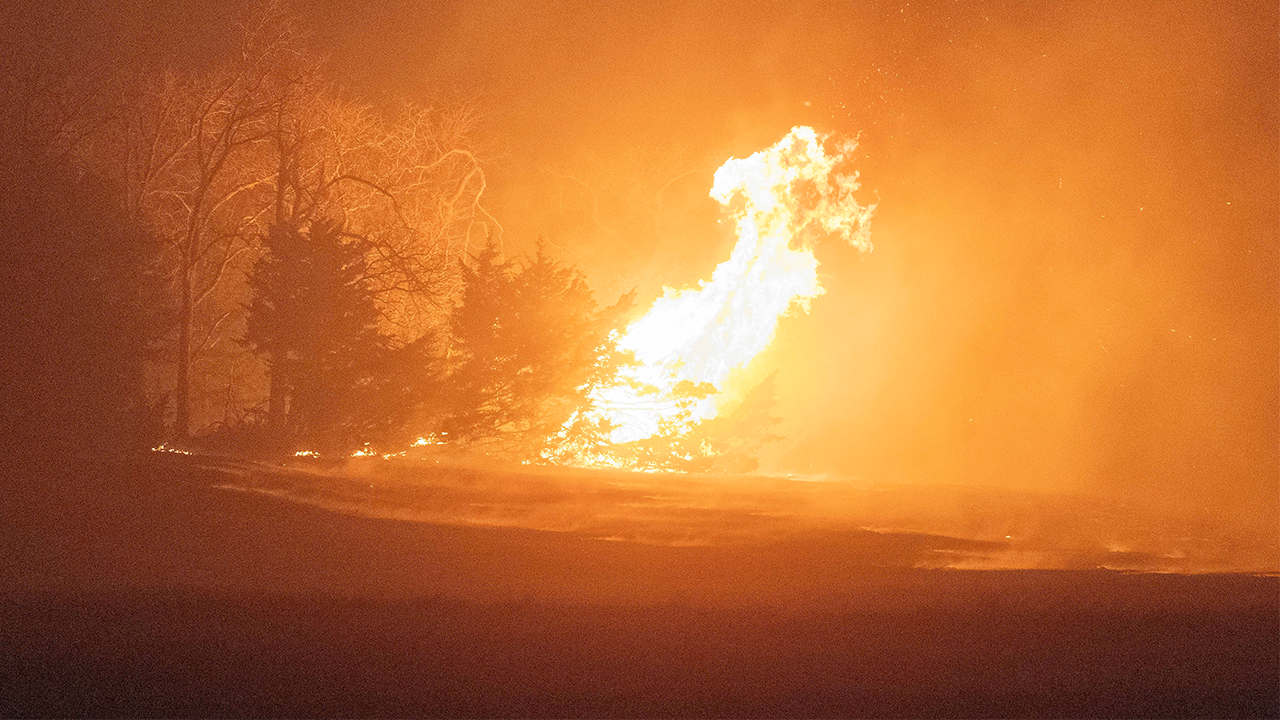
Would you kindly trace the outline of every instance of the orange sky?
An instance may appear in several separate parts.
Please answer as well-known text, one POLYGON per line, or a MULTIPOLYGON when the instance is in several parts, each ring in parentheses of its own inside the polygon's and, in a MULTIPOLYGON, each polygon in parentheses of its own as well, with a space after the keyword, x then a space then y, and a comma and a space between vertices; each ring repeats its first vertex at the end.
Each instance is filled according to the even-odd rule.
MULTIPOLYGON (((528 247, 540 233, 587 271, 605 303, 636 284, 645 298, 708 275, 732 241, 707 193, 715 166, 771 144, 795 124, 860 137, 864 194, 879 203, 870 256, 837 245, 818 248, 825 294, 807 316, 788 319, 757 371, 779 368, 784 440, 769 461, 774 468, 894 480, 1120 492, 1130 500, 1227 513, 1260 532, 1274 532, 1280 513, 1280 294, 1277 289, 1280 210, 1278 25, 1276 3, 1015 3, 651 2, 628 5, 584 2, 311 2, 299 3, 339 75, 354 92, 419 98, 476 95, 497 152, 490 176, 491 201, 513 247, 528 247), (597 222, 578 179, 604 193, 597 222), (652 213, 653 188, 688 170, 664 190, 660 211, 652 213)), ((215 3, 103 5, 86 23, 86 5, 67 2, 59 42, 88 38, 100 46, 216 53, 228 12, 215 3)))

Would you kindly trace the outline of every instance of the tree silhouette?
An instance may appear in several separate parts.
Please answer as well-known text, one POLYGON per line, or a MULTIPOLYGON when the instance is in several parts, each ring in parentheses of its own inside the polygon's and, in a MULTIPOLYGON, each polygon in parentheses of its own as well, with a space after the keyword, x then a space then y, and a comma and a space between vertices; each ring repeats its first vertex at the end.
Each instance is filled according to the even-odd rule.
MULTIPOLYGON (((156 249, 155 239, 128 219, 119 204, 119 190, 78 165, 58 149, 45 119, 27 124, 27 117, 6 107, 0 117, 0 231, 0 407, 0 431, 20 457, 46 459, 69 450, 116 450, 158 440, 144 392, 144 362, 156 336, 163 332, 163 319, 155 312, 157 285, 146 269, 156 249)), ((18 103, 32 103, 38 91, 7 96, 18 103)), ((3 83, 11 90, 24 83, 10 74, 3 83)))
POLYGON ((272 416, 274 438, 292 445, 304 444, 313 449, 341 452, 368 442, 388 427, 388 416, 403 417, 408 410, 387 399, 399 394, 394 385, 403 378, 396 370, 397 354, 379 328, 379 312, 367 279, 366 242, 345 237, 339 223, 317 219, 305 232, 275 225, 264 240, 265 255, 256 263, 248 282, 254 294, 249 309, 244 342, 266 357, 274 399, 280 401, 281 412, 272 416))
POLYGON ((476 109, 467 103, 385 108, 349 95, 325 76, 323 56, 308 39, 304 20, 288 0, 251 0, 241 15, 235 51, 203 67, 168 61, 157 69, 140 60, 113 68, 108 81, 92 83, 101 112, 68 125, 69 133, 42 118, 45 132, 71 137, 80 160, 121 188, 128 217, 164 243, 154 265, 165 276, 174 327, 150 375, 153 396, 167 395, 172 401, 172 433, 181 437, 206 431, 218 415, 230 419, 261 400, 266 387, 257 360, 231 339, 243 336, 249 292, 244 280, 262 250, 260 241, 274 224, 301 229, 317 218, 342 218, 345 228, 372 243, 367 276, 376 294, 384 330, 408 345, 440 328, 456 291, 455 260, 476 233, 501 229, 482 203, 487 184, 476 134, 476 109))
POLYGON ((581 271, 554 260, 541 242, 534 256, 521 263, 503 261, 492 243, 485 247, 463 271, 466 284, 461 304, 452 315, 449 386, 451 415, 444 424, 452 439, 498 452, 526 458, 539 458, 555 450, 548 445, 562 441, 568 423, 586 407, 592 389, 612 378, 626 358, 616 348, 617 330, 634 297, 630 293, 609 308, 599 309, 581 271))

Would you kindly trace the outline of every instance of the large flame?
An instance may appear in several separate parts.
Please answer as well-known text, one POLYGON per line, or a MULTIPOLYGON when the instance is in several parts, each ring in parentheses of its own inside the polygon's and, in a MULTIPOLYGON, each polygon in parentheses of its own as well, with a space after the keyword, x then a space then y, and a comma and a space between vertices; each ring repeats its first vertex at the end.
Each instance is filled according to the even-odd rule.
MULTIPOLYGON (((823 141, 810 127, 795 127, 776 145, 745 158, 728 160, 716 172, 710 196, 733 211, 738 240, 729 259, 717 266, 710 281, 701 281, 698 287, 682 290, 666 289, 647 314, 628 327, 619 347, 634 352, 639 364, 626 370, 624 381, 599 391, 593 399, 598 412, 612 423, 611 441, 625 442, 653 436, 678 407, 676 386, 683 381, 724 389, 727 380, 765 349, 773 339, 779 319, 795 306, 807 310, 809 300, 824 292, 817 277, 818 263, 811 252, 813 243, 824 235, 835 235, 864 252, 871 249, 869 223, 875 205, 861 206, 852 194, 859 186, 856 172, 845 174, 840 171, 856 144, 849 140, 830 155, 824 150, 823 141)), ((719 396, 712 394, 693 405, 690 422, 715 417, 719 396)))

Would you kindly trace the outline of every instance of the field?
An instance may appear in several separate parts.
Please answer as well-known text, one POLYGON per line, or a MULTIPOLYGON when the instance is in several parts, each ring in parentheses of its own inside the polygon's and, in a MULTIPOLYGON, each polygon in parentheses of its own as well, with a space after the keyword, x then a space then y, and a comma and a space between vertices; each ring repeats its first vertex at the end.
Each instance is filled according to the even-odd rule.
POLYGON ((1280 711, 1280 580, 1274 573, 1128 572, 1110 568, 1221 562, 1230 549, 1215 529, 1161 521, 1125 530, 1126 548, 1095 548, 1096 525, 1119 522, 1112 511, 1078 500, 982 495, 957 490, 923 496, 924 490, 808 482, 541 471, 456 465, 267 466, 157 454, 128 460, 78 462, 57 470, 10 469, 4 503, 0 716, 513 716, 1276 717, 1280 711), (1201 531, 1203 553, 1163 552, 1160 538, 1201 531), (1054 522, 1033 521, 1047 502, 1059 503, 1054 522), (837 496, 861 509, 832 510, 837 496))

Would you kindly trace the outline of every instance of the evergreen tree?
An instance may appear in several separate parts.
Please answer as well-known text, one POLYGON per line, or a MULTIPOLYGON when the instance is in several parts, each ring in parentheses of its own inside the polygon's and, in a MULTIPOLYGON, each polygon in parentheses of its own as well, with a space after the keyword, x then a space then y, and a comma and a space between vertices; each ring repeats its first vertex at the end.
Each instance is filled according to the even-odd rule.
POLYGON ((512 266, 500 258, 494 245, 490 242, 474 259, 473 265, 461 267, 464 285, 461 303, 450 316, 451 343, 449 354, 449 416, 444 423, 445 431, 457 441, 476 442, 495 435, 498 429, 510 425, 515 418, 511 408, 513 397, 505 380, 515 374, 514 349, 507 340, 513 320, 511 307, 516 301, 511 275, 512 266))
POLYGON ((520 457, 537 458, 554 451, 547 443, 560 442, 567 431, 588 432, 579 422, 569 429, 565 426, 586 407, 591 389, 612 378, 625 358, 616 348, 617 330, 632 301, 630 293, 609 309, 599 309, 581 271, 552 259, 541 242, 534 256, 522 264, 502 261, 492 244, 485 248, 463 272, 466 284, 461 303, 451 318, 450 381, 452 414, 445 426, 453 439, 520 457))
POLYGON ((323 450, 344 451, 374 439, 408 411, 398 403, 386 403, 397 394, 396 354, 378 328, 379 312, 367 279, 366 244, 358 240, 345 240, 340 224, 316 219, 305 233, 275 225, 264 242, 266 254, 257 262, 249 282, 254 294, 250 307, 244 341, 267 358, 271 385, 269 421, 277 440, 323 450))

